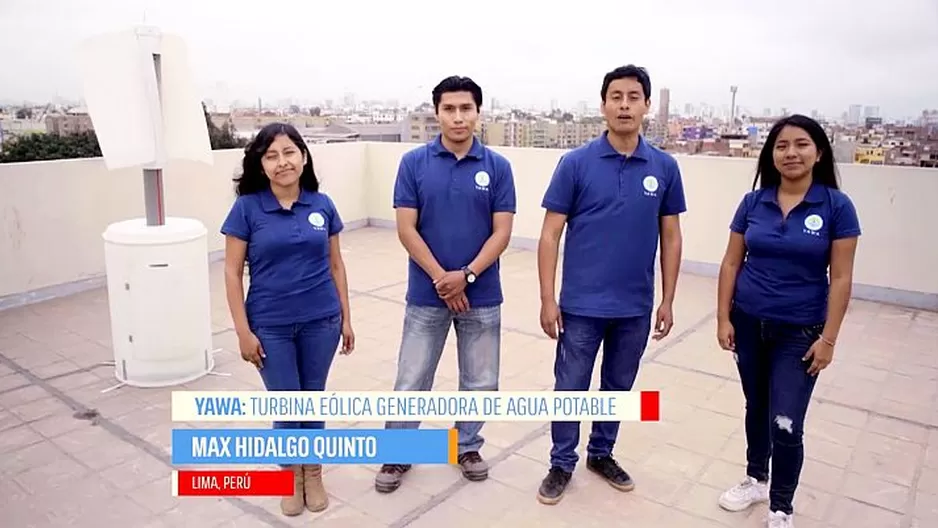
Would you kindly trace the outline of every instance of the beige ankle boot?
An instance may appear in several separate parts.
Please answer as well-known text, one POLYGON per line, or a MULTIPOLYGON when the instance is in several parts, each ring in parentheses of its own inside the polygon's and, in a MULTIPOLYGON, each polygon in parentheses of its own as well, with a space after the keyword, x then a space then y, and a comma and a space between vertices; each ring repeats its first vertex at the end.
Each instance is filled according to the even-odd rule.
POLYGON ((284 515, 289 516, 296 516, 302 513, 304 506, 304 473, 301 465, 293 465, 286 468, 293 471, 294 477, 294 492, 292 496, 286 496, 281 499, 281 510, 284 515))
POLYGON ((324 510, 328 507, 329 499, 323 484, 322 477, 322 465, 303 465, 306 508, 313 512, 319 512, 324 510))

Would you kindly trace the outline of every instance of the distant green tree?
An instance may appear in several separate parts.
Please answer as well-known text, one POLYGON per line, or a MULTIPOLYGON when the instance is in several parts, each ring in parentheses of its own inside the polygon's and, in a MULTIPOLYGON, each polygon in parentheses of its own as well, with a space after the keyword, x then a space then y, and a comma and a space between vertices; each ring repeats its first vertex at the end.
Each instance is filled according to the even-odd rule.
POLYGON ((204 102, 202 104, 212 150, 217 150, 243 148, 249 141, 236 135, 236 129, 230 121, 226 123, 220 128, 214 124, 204 102))
POLYGON ((16 119, 32 119, 33 115, 32 109, 28 108, 21 108, 16 111, 15 116, 16 119))
POLYGON ((101 157, 102 155, 96 135, 92 130, 78 133, 65 135, 38 133, 23 135, 7 140, 3 144, 3 149, 0 153, 0 163, 6 163, 101 157))
MULTIPOLYGON (((6 163, 101 157, 102 153, 94 130, 78 133, 61 135, 57 134, 41 133, 28 134, 5 140, 0 151, 0 163, 6 163)), ((243 148, 248 141, 237 136, 233 124, 227 122, 220 128, 213 123, 203 102, 203 109, 209 134, 212 150, 243 148)))

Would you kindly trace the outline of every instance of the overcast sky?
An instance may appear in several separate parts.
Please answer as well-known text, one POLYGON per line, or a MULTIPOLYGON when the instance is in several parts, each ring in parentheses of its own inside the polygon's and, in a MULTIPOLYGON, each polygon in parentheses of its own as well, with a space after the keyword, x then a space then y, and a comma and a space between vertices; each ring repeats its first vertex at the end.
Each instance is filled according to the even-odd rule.
POLYGON ((82 38, 104 31, 127 29, 144 22, 185 37, 196 77, 206 98, 251 100, 293 98, 302 103, 330 98, 340 101, 347 91, 362 99, 396 99, 407 102, 429 99, 429 89, 446 74, 470 75, 481 84, 486 95, 511 104, 549 106, 552 100, 568 108, 582 101, 597 105, 602 74, 616 66, 632 62, 650 69, 654 103, 660 87, 670 87, 672 104, 706 102, 718 106, 730 103, 729 85, 738 85, 737 103, 759 113, 767 107, 840 116, 849 104, 878 105, 886 117, 916 116, 925 108, 938 108, 938 0, 663 0, 636 2, 617 0, 573 0, 554 3, 501 0, 444 1, 440 0, 357 0, 0 0, 0 101, 80 98, 80 83, 71 62, 74 47, 82 38))

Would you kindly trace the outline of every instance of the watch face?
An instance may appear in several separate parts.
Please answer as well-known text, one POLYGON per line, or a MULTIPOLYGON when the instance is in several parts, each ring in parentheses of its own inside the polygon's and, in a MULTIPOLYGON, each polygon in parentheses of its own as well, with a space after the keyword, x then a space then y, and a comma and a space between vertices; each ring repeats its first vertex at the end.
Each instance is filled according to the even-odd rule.
POLYGON ((475 275, 469 274, 467 277, 467 279, 469 283, 473 283, 475 280, 475 275))

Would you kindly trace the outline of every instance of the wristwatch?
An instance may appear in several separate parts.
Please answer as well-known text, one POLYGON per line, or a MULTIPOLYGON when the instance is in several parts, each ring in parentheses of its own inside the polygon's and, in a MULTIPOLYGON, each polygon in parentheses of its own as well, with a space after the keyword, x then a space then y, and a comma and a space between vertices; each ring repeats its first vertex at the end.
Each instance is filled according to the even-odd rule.
POLYGON ((467 266, 461 268, 465 275, 467 283, 471 284, 474 283, 477 277, 475 273, 467 266))

